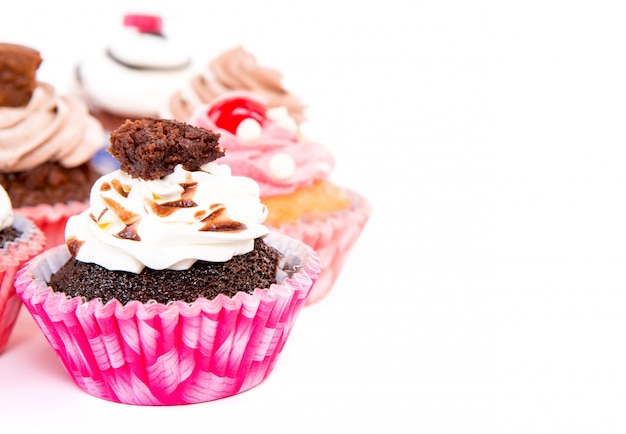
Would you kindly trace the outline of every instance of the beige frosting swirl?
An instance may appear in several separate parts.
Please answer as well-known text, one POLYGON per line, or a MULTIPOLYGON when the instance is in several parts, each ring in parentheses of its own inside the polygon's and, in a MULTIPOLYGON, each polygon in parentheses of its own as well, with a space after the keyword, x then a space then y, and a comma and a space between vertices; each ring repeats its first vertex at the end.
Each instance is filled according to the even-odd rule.
POLYGON ((55 162, 65 167, 76 167, 88 161, 103 144, 103 128, 97 120, 88 114, 87 105, 74 96, 58 94, 53 86, 47 83, 39 83, 26 107, 0 107, 0 172, 8 173, 29 170, 47 162, 55 162))
POLYGON ((192 77, 186 87, 176 92, 170 99, 168 106, 169 116, 182 121, 187 121, 195 109, 199 106, 210 102, 223 93, 235 90, 246 90, 260 94, 267 102, 269 108, 280 107, 286 107, 290 115, 298 124, 304 121, 304 106, 299 99, 286 90, 281 84, 282 74, 276 70, 261 66, 257 62, 255 57, 240 46, 223 53, 209 62, 208 68, 192 77))

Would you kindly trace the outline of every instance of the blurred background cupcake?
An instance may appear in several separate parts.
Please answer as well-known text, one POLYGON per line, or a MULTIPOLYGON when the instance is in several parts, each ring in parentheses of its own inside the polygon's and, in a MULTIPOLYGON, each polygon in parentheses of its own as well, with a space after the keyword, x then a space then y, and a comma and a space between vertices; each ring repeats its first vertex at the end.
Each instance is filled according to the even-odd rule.
POLYGON ((44 248, 45 238, 40 229, 33 223, 24 217, 14 215, 11 202, 5 190, 0 185, 0 354, 4 351, 7 343, 16 321, 22 304, 15 290, 14 281, 17 270, 28 260, 36 255, 44 248))
POLYGON ((137 14, 124 14, 120 25, 106 34, 107 40, 95 49, 89 50, 79 58, 75 71, 74 92, 87 103, 91 114, 101 122, 105 130, 104 147, 94 157, 93 161, 103 173, 115 170, 119 167, 118 162, 107 153, 109 133, 119 127, 125 119, 135 120, 147 116, 157 117, 162 110, 171 94, 188 79, 193 63, 192 57, 187 53, 183 44, 177 44, 165 34, 162 16, 154 14, 137 14))
POLYGON ((267 210, 260 202, 258 185, 251 179, 232 175, 228 167, 213 160, 223 155, 214 133, 171 120, 152 120, 127 121, 111 135, 111 153, 120 159, 120 169, 103 176, 93 186, 90 209, 70 219, 67 226, 67 245, 48 250, 27 263, 18 276, 15 289, 73 380, 83 391, 105 400, 140 405, 175 405, 210 401, 241 393, 261 383, 273 369, 309 293, 320 272, 316 253, 306 244, 280 233, 271 233, 263 223, 267 210), (166 140, 154 140, 166 133, 166 140))
POLYGON ((299 124, 305 121, 305 107, 298 97, 293 94, 284 87, 282 73, 275 69, 260 65, 254 55, 240 45, 223 52, 209 61, 204 68, 197 71, 177 90, 170 97, 162 115, 167 118, 172 118, 182 121, 188 120, 196 108, 200 105, 208 103, 224 93, 235 90, 253 91, 263 96, 269 108, 285 107, 292 118, 299 124))
POLYGON ((137 119, 147 116, 158 116, 171 94, 187 80, 193 64, 192 59, 182 44, 177 44, 165 35, 162 16, 151 14, 125 14, 119 28, 112 29, 106 36, 111 38, 101 47, 88 51, 80 58, 76 67, 76 91, 87 103, 92 114, 98 118, 108 132, 114 130, 126 119, 137 119))
POLYGON ((10 43, 0 43, 0 75, 3 79, 0 85, 0 184, 8 193, 16 213, 27 217, 40 227, 46 235, 47 247, 63 243, 65 222, 69 216, 81 212, 87 205, 90 187, 100 174, 89 161, 102 146, 103 129, 100 123, 88 113, 86 105, 75 96, 58 94, 53 84, 37 81, 36 73, 42 60, 38 51, 32 48, 10 43))
POLYGON ((330 180, 335 162, 330 152, 322 144, 303 138, 299 132, 297 123, 289 114, 285 107, 270 108, 262 96, 251 92, 241 91, 231 91, 220 96, 211 103, 199 106, 189 120, 190 123, 220 133, 220 144, 225 148, 225 156, 219 161, 230 166, 233 174, 250 177, 260 185, 261 199, 268 209, 267 225, 276 230, 303 241, 314 249, 319 255, 322 270, 317 283, 309 295, 307 303, 311 304, 325 297, 333 286, 354 244, 359 237, 371 213, 370 205, 366 198, 352 189, 337 185, 330 180))

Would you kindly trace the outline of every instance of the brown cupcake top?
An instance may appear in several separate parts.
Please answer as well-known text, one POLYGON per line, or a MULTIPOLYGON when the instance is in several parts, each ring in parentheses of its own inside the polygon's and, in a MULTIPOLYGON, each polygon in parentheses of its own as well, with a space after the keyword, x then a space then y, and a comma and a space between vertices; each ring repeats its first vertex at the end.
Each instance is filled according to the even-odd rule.
POLYGON ((206 129, 193 126, 176 120, 160 119, 147 117, 139 120, 127 120, 117 129, 111 133, 109 151, 120 163, 120 169, 135 178, 141 178, 145 180, 155 180, 173 173, 176 166, 180 164, 188 171, 197 171, 201 166, 224 156, 224 151, 219 147, 218 140, 220 135, 206 129))
POLYGON ((23 107, 27 105, 31 98, 33 92, 37 85, 36 73, 42 61, 40 54, 37 50, 22 45, 7 43, 0 43, 0 106, 11 107, 23 107))

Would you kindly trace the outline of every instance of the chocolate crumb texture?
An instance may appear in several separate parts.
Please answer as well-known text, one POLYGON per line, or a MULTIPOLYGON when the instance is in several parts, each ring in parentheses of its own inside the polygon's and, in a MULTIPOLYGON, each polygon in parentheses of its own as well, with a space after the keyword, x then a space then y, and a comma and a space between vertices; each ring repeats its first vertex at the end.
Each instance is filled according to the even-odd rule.
POLYGON ((120 168, 134 178, 141 178, 145 180, 155 180, 171 174, 178 164, 182 164, 185 169, 191 171, 197 170, 203 165, 224 156, 224 152, 219 146, 218 142, 220 135, 204 128, 194 126, 175 120, 147 117, 137 120, 127 120, 117 129, 111 132, 109 153, 120 162, 120 168))
POLYGON ((0 183, 7 192, 14 208, 33 206, 44 203, 51 204, 59 202, 83 201, 89 197, 92 184, 101 176, 89 162, 73 168, 66 168, 57 163, 48 162, 32 169, 20 172, 6 173, 0 173, 0 183))
POLYGON ((25 107, 29 102, 33 92, 37 85, 36 73, 42 61, 40 54, 37 50, 21 45, 6 43, 0 43, 0 106, 9 107, 25 107))
POLYGON ((231 297, 240 291, 252 294, 256 288, 266 289, 276 282, 276 274, 281 254, 260 239, 256 239, 253 250, 246 254, 234 256, 230 261, 216 263, 197 261, 191 268, 184 270, 156 270, 145 268, 138 274, 122 271, 109 270, 94 263, 83 263, 71 257, 50 279, 50 285, 57 292, 62 292, 71 297, 82 297, 87 300, 101 299, 104 304, 115 298, 123 304, 135 300, 145 303, 152 300, 165 304, 169 302, 179 300, 191 303, 199 297, 214 299, 219 293, 231 297))

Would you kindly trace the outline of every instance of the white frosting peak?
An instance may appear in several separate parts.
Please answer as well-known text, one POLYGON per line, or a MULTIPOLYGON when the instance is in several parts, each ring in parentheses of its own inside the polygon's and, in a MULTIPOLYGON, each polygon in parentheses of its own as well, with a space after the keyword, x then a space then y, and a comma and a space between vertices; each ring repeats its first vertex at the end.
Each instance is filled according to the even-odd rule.
POLYGON ((14 216, 11 201, 5 189, 0 185, 0 230, 2 230, 13 225, 14 216))

